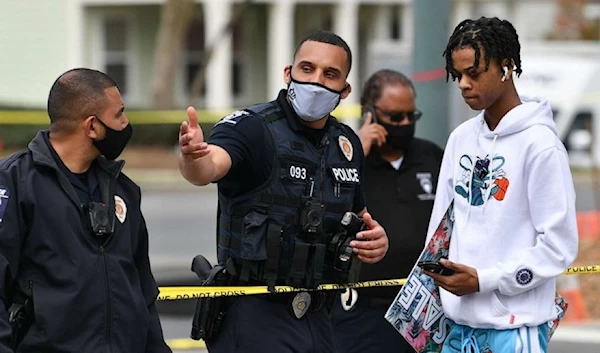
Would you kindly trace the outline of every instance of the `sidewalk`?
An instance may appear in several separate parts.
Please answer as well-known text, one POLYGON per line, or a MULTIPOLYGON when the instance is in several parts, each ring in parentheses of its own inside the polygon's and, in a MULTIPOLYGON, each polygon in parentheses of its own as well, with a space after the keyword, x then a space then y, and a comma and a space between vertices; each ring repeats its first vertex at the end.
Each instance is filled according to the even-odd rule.
MULTIPOLYGON (((123 173, 125 174, 142 188, 142 192, 147 189, 152 190, 196 190, 201 187, 193 185, 183 178, 178 169, 158 169, 136 168, 129 168, 125 167, 123 173)), ((210 184, 208 185, 201 188, 216 188, 216 184, 210 184)))
POLYGON ((580 323, 561 323, 552 338, 552 341, 563 342, 589 343, 600 344, 600 321, 596 320, 591 320, 580 323))

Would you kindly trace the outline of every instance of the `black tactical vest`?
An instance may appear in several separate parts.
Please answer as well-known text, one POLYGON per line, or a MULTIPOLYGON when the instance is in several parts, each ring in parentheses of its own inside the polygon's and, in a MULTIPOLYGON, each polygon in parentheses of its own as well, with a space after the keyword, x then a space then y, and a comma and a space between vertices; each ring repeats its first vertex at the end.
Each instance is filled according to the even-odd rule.
POLYGON ((297 287, 313 288, 322 283, 348 283, 348 276, 335 269, 335 242, 342 229, 340 222, 345 212, 352 211, 355 193, 360 180, 357 150, 361 146, 353 146, 348 138, 352 131, 332 118, 325 135, 317 147, 303 136, 291 130, 282 111, 274 102, 248 107, 249 112, 262 117, 274 141, 275 155, 264 158, 274 158, 272 172, 267 182, 255 190, 242 196, 229 198, 219 193, 218 261, 223 264, 231 257, 237 266, 240 283, 264 283, 270 285, 289 285, 297 287))

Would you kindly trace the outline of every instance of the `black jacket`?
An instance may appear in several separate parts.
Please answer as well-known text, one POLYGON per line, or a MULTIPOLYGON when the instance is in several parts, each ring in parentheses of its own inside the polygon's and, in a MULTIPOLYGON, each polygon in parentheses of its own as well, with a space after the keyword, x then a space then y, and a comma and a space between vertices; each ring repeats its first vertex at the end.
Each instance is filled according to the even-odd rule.
MULTIPOLYGON (((389 249, 383 260, 375 264, 362 264, 360 281, 373 280, 406 278, 415 264, 424 247, 429 221, 431 215, 443 152, 441 148, 429 141, 415 138, 405 156, 399 170, 394 169, 389 163, 381 158, 378 150, 372 151, 367 158, 363 179, 366 200, 369 212, 386 230, 389 241, 389 249)), ((399 291, 400 287, 378 287, 360 289, 359 298, 366 295, 391 301, 399 291)))
POLYGON ((121 218, 115 218, 114 233, 101 245, 93 239, 89 226, 87 212, 82 209, 77 194, 64 172, 59 170, 41 131, 30 143, 27 150, 16 153, 0 162, 0 193, 4 193, 0 213, 0 352, 10 352, 9 345, 11 333, 7 318, 7 311, 11 303, 23 301, 25 297, 32 297, 34 304, 34 321, 18 348, 18 352, 103 352, 171 352, 165 343, 155 305, 158 289, 151 272, 148 254, 148 234, 140 206, 141 196, 139 187, 120 172, 124 162, 111 162, 101 157, 97 159, 96 175, 104 201, 114 210, 116 196, 120 197, 126 206, 119 208, 121 218))

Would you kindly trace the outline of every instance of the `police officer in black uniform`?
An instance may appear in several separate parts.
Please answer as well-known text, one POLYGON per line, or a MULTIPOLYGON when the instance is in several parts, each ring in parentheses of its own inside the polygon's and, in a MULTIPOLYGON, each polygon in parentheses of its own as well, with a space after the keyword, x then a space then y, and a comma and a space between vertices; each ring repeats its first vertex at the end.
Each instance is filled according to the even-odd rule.
MULTIPOLYGON (((217 181, 219 194, 218 257, 220 263, 234 263, 236 271, 234 285, 287 285, 310 289, 324 283, 349 283, 348 272, 343 268, 350 255, 355 254, 356 262, 375 263, 383 258, 387 250, 387 237, 383 228, 366 213, 362 185, 362 174, 364 158, 359 139, 353 131, 330 115, 341 99, 347 98, 351 88, 346 79, 351 67, 351 51, 343 40, 331 32, 317 31, 304 38, 295 50, 293 65, 284 68, 284 79, 289 89, 282 90, 276 100, 233 113, 216 123, 208 142, 204 142, 194 108, 188 108, 189 122, 182 123, 179 142, 181 147, 180 170, 187 180, 200 186, 217 181), (343 241, 341 221, 347 211, 362 215, 367 228, 344 250, 341 245, 343 241)), ((328 308, 336 295, 325 292, 303 292, 239 297, 231 299, 225 318, 216 337, 206 342, 210 352, 334 352, 328 308)))
MULTIPOLYGON (((365 84, 361 99, 365 119, 359 134, 367 160, 363 180, 366 200, 370 211, 385 228, 390 237, 391 246, 387 255, 380 263, 361 266, 360 281, 385 279, 407 278, 423 248, 434 198, 443 151, 434 143, 414 137, 416 121, 422 116, 415 103, 416 93, 412 82, 402 73, 390 70, 380 70, 372 75, 365 84)), ((337 352, 396 352, 408 353, 414 351, 403 338, 383 316, 398 292, 400 287, 375 287, 346 290, 336 302, 332 310, 332 318, 337 352)))
POLYGON ((27 148, 0 161, 0 352, 87 352, 91 353, 120 352, 172 352, 164 341, 161 326, 155 305, 158 289, 151 272, 148 254, 148 234, 140 208, 140 188, 122 173, 123 161, 115 161, 132 136, 132 128, 124 112, 124 106, 116 83, 104 73, 87 69, 73 69, 61 75, 51 87, 48 102, 50 130, 40 131, 27 148))

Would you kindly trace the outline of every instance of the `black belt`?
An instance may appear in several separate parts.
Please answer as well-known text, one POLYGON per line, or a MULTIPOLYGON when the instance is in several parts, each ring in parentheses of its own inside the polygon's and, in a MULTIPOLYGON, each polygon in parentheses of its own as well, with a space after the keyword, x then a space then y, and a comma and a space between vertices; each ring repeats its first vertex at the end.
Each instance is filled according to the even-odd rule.
POLYGON ((356 304, 356 306, 367 308, 372 308, 389 307, 394 300, 394 298, 372 297, 358 292, 358 298, 356 304))
MULTIPOLYGON (((315 312, 324 309, 330 309, 335 298, 339 297, 339 291, 315 291, 313 292, 306 292, 311 298, 311 302, 308 311, 315 312)), ((300 292, 292 292, 290 293, 273 293, 261 295, 255 295, 256 298, 284 305, 291 311, 294 299, 300 292)))

